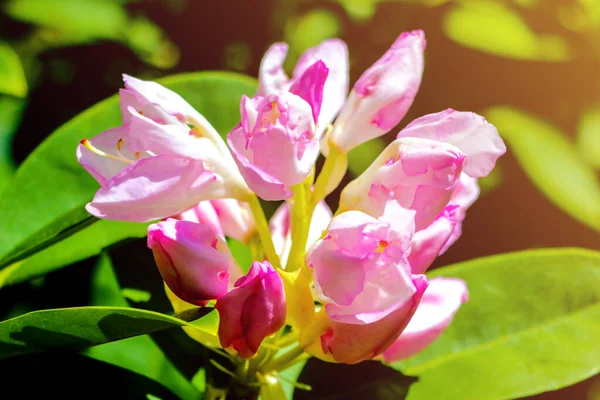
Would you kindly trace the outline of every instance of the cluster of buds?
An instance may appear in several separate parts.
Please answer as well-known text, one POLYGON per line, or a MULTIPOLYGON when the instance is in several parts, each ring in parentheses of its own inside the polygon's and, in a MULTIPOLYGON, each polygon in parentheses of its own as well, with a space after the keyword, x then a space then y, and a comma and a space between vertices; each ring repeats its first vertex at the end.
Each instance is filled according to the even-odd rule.
MULTIPOLYGON (((282 43, 272 45, 261 62, 258 94, 241 99, 239 124, 227 135, 227 145, 207 121, 178 95, 155 83, 125 76, 125 89, 120 92, 123 125, 82 142, 77 151, 79 161, 102 185, 86 209, 99 218, 141 222, 161 220, 148 228, 148 244, 170 293, 176 300, 200 306, 213 304, 219 314, 218 341, 225 350, 241 359, 255 358, 266 341, 272 345, 296 343, 295 350, 282 358, 291 362, 294 355, 307 354, 329 361, 351 364, 379 357, 391 362, 412 356, 436 340, 468 297, 466 285, 460 279, 442 278, 427 279, 424 274, 434 260, 459 238, 466 211, 479 195, 477 179, 487 175, 506 149, 494 127, 477 114, 448 110, 418 118, 405 127, 365 172, 342 189, 338 210, 333 214, 323 199, 338 186, 347 168, 347 153, 358 145, 387 133, 401 121, 416 96, 423 74, 425 39, 422 31, 403 33, 377 62, 364 72, 348 95, 348 57, 346 45, 341 40, 328 40, 302 55, 290 79, 282 69, 288 46, 282 43), (250 247, 255 260, 246 274, 235 261, 226 244, 230 237, 250 247), (259 199, 284 202, 268 222, 259 199), (327 156, 318 176, 315 172, 315 162, 321 153, 327 156)), ((277 352, 268 351, 261 371, 284 366, 271 358, 277 352)))

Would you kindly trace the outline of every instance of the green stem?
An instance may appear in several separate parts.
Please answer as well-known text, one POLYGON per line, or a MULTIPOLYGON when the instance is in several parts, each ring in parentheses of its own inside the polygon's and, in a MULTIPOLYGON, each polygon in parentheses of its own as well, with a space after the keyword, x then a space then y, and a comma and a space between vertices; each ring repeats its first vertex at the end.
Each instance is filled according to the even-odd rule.
POLYGON ((287 271, 294 271, 304 266, 305 249, 309 231, 310 222, 312 215, 313 207, 310 207, 304 183, 292 186, 293 194, 293 206, 290 214, 291 220, 292 236, 292 243, 286 267, 287 271))
POLYGON ((272 371, 279 371, 283 370, 292 364, 300 357, 304 356, 304 348, 298 343, 297 345, 282 355, 271 360, 262 366, 260 369, 261 372, 266 374, 272 371))
POLYGON ((281 264, 274 247, 271 236, 267 220, 262 207, 258 198, 254 193, 249 198, 248 203, 252 212, 256 225, 256 229, 260 237, 265 254, 270 263, 277 269, 281 269, 281 264))

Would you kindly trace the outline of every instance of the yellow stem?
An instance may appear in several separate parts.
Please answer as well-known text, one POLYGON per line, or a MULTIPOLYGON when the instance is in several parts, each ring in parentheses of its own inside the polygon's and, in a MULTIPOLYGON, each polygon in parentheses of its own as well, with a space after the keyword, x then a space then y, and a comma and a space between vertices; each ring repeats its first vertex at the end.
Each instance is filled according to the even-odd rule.
POLYGON ((259 200, 255 194, 253 194, 248 198, 248 203, 252 212, 256 225, 256 229, 259 235, 266 256, 270 263, 277 269, 281 269, 281 264, 279 258, 276 253, 272 240, 267 220, 259 200))
POLYGON ((329 143, 329 153, 324 163, 322 170, 317 178, 311 200, 311 205, 314 207, 317 203, 325 198, 327 194, 327 188, 330 180, 335 170, 336 165, 341 157, 345 156, 345 153, 338 147, 335 144, 329 143))
POLYGON ((292 243, 286 267, 286 271, 294 271, 304 266, 304 262, 305 250, 313 208, 308 203, 308 197, 306 192, 304 183, 292 186, 293 194, 293 203, 290 215, 291 219, 292 236, 292 243))

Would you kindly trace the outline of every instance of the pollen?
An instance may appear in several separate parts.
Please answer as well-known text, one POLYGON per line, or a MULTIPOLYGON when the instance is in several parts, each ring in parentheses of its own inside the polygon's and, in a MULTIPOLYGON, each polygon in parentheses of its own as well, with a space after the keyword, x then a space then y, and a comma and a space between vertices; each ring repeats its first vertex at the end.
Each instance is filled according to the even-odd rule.
POLYGON ((386 241, 383 240, 379 241, 377 251, 379 253, 383 252, 388 246, 390 244, 386 241))

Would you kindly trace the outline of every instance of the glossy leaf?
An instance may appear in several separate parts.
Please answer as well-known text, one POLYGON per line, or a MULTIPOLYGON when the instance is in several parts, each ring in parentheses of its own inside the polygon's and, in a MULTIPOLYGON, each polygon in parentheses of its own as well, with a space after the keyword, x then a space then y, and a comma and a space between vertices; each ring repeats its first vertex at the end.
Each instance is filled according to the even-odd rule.
POLYGON ((550 61, 563 61, 571 58, 568 46, 564 38, 557 36, 536 34, 527 24, 525 20, 513 9, 498 2, 487 0, 466 0, 451 8, 444 16, 443 26, 445 34, 451 39, 464 46, 499 56, 521 60, 550 61))
POLYGON ((116 221, 100 221, 47 248, 22 261, 16 263, 0 271, 0 287, 17 284, 36 277, 41 276, 98 254, 110 245, 129 238, 140 238, 145 237, 147 233, 146 224, 128 223, 116 221))
MULTIPOLYGON (((149 336, 144 335, 101 345, 87 349, 85 354, 93 358, 116 365, 155 380, 171 390, 184 400, 193 400, 201 398, 201 393, 175 368, 162 351, 149 336)), ((92 278, 91 299, 91 304, 101 306, 113 306, 128 307, 127 303, 121 294, 121 290, 116 276, 108 256, 102 255, 96 267, 92 278)))
POLYGON ((593 170, 576 151, 575 147, 563 134, 550 124, 511 107, 497 106, 491 108, 484 112, 489 122, 495 125, 511 151, 533 183, 553 202, 564 211, 585 224, 600 231, 600 184, 593 170))
POLYGON ((461 307, 450 326, 434 344, 413 358, 392 365, 406 374, 418 377, 418 381, 410 388, 408 400, 437 399, 501 399, 518 398, 567 386, 592 376, 600 371, 600 349, 597 339, 600 335, 600 253, 588 250, 564 248, 525 251, 477 259, 434 271, 431 276, 457 277, 466 281, 470 292, 469 301, 461 307))
MULTIPOLYGON (((31 312, 15 318, 0 322, 0 359, 6 358, 18 355, 58 349, 81 350, 97 345, 176 327, 194 326, 184 320, 155 312, 123 307, 74 307, 76 308, 54 309, 31 312)), ((186 319, 195 320, 210 312, 212 308, 205 308, 193 313, 186 314, 186 319)))
POLYGON ((0 94, 6 94, 18 97, 25 97, 27 94, 28 88, 24 72, 19 57, 16 53, 7 43, 0 40, 0 94))
MULTIPOLYGON (((63 230, 84 220, 88 215, 84 208, 85 203, 91 199, 98 188, 98 184, 77 162, 75 156, 76 146, 83 137, 91 137, 104 130, 120 125, 121 121, 117 96, 113 96, 85 111, 58 129, 29 156, 19 169, 0 200, 0 219, 2 223, 0 234, 0 267, 4 267, 21 254, 54 237, 63 230)), ((172 76, 158 81, 180 94, 212 123, 220 133, 225 134, 239 121, 239 101, 242 94, 252 94, 255 90, 255 81, 241 75, 226 73, 204 72, 172 76)))

